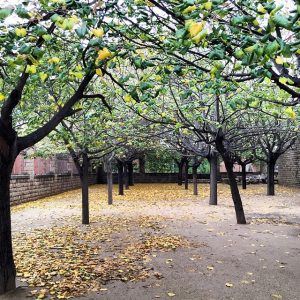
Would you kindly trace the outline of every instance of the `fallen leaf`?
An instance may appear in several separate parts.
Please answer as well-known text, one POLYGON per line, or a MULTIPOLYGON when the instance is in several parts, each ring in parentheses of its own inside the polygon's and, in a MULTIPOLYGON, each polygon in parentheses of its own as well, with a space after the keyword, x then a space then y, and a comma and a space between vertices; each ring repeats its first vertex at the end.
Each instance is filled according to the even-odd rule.
POLYGON ((282 299, 282 296, 279 294, 273 294, 270 296, 274 299, 282 299))

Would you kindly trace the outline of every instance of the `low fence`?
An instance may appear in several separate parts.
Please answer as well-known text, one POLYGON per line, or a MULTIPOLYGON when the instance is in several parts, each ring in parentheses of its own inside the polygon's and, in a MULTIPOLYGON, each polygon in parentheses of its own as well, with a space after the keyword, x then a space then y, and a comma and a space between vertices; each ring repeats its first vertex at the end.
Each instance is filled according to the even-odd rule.
MULTIPOLYGON (((65 175, 39 175, 32 178, 28 175, 13 175, 11 179, 11 204, 14 205, 31 201, 41 198, 54 195, 63 192, 71 190, 80 187, 80 179, 78 175, 63 174, 65 175)), ((89 184, 96 184, 96 175, 92 173, 89 177, 89 184)))

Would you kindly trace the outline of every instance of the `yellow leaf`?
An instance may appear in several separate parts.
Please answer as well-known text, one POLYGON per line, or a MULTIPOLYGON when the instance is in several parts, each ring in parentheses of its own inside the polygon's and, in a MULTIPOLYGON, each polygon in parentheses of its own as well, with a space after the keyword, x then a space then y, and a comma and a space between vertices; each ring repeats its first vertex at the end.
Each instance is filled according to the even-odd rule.
POLYGON ((226 283, 225 286, 228 287, 233 287, 233 284, 229 283, 226 283))
POLYGON ((103 49, 98 52, 98 59, 100 60, 104 60, 109 57, 111 56, 111 52, 106 48, 103 49))
POLYGON ((169 292, 166 294, 170 297, 173 297, 177 294, 170 292, 169 292))
POLYGON ((55 64, 59 63, 60 59, 57 57, 53 57, 49 59, 48 62, 54 64, 55 64))
POLYGON ((287 107, 289 108, 286 108, 285 112, 293 121, 296 117, 296 114, 293 109, 292 107, 287 107))
POLYGON ((184 9, 182 13, 185 14, 187 14, 193 12, 195 10, 196 10, 197 7, 194 5, 190 6, 189 6, 185 9, 184 9))
POLYGON ((46 78, 47 80, 48 75, 46 73, 42 72, 41 72, 40 71, 39 76, 42 82, 45 82, 46 78))
POLYGON ((34 65, 27 65, 25 72, 31 74, 35 74, 36 72, 36 66, 34 65))
POLYGON ((101 77, 103 76, 103 73, 101 69, 99 68, 96 69, 96 74, 101 77))
POLYGON ((203 29, 205 30, 200 31, 197 35, 192 38, 192 41, 196 44, 198 44, 206 37, 208 33, 207 29, 203 29))
POLYGON ((279 294, 273 294, 270 296, 274 299, 282 299, 282 296, 279 294))
POLYGON ((0 101, 3 101, 5 99, 5 95, 1 93, 0 94, 0 101))
POLYGON ((201 32, 204 26, 204 23, 202 22, 196 22, 198 23, 193 23, 190 25, 188 30, 189 30, 190 35, 192 38, 196 36, 199 32, 201 32))
POLYGON ((212 6, 212 2, 210 1, 205 3, 204 4, 204 8, 207 10, 211 10, 212 6))
POLYGON ((25 28, 16 28, 15 32, 17 36, 22 37, 26 36, 27 32, 25 28))
POLYGON ((282 57, 281 56, 277 56, 275 60, 276 63, 282 65, 284 62, 282 57))
POLYGON ((207 270, 214 270, 214 267, 212 266, 207 266, 207 270))
POLYGON ((96 29, 92 29, 91 31, 93 35, 99 38, 100 38, 104 35, 104 31, 103 28, 98 28, 96 29))
POLYGON ((265 7, 261 5, 263 4, 259 4, 257 7, 257 11, 262 14, 266 14, 267 12, 268 11, 264 8, 265 7))

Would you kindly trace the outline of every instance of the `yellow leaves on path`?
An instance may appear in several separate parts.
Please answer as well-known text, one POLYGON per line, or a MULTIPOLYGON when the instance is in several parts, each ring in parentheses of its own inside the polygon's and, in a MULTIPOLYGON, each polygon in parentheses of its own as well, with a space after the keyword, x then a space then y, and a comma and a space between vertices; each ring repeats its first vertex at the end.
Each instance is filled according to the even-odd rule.
POLYGON ((50 295, 58 299, 65 299, 84 295, 91 291, 107 291, 103 285, 112 280, 130 281, 143 280, 151 276, 157 277, 151 268, 146 265, 150 262, 145 259, 152 251, 159 252, 164 252, 175 250, 180 247, 190 247, 190 242, 181 237, 163 233, 159 221, 164 219, 151 217, 141 217, 137 219, 107 216, 96 218, 93 224, 86 226, 74 225, 69 225, 47 229, 36 229, 26 233, 19 233, 14 236, 15 259, 17 270, 17 276, 31 287, 37 288, 32 292, 39 300, 50 295), (112 234, 118 234, 118 239, 113 238, 112 234))

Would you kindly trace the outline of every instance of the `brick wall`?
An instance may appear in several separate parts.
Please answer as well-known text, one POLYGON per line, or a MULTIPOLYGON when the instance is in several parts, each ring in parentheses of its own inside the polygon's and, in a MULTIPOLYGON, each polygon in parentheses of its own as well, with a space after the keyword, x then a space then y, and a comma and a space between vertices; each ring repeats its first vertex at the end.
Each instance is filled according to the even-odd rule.
MULTIPOLYGON (((75 175, 44 175, 36 176, 30 180, 30 176, 25 175, 23 176, 12 176, 11 181, 11 204, 14 205, 31 201, 41 198, 53 195, 60 193, 80 187, 80 181, 79 176, 75 175)), ((90 185, 96 183, 96 174, 91 174, 89 178, 90 185)))
POLYGON ((300 166, 300 140, 298 140, 291 150, 289 150, 279 158, 278 163, 278 180, 279 184, 290 186, 300 186, 300 174, 299 170, 300 166))

